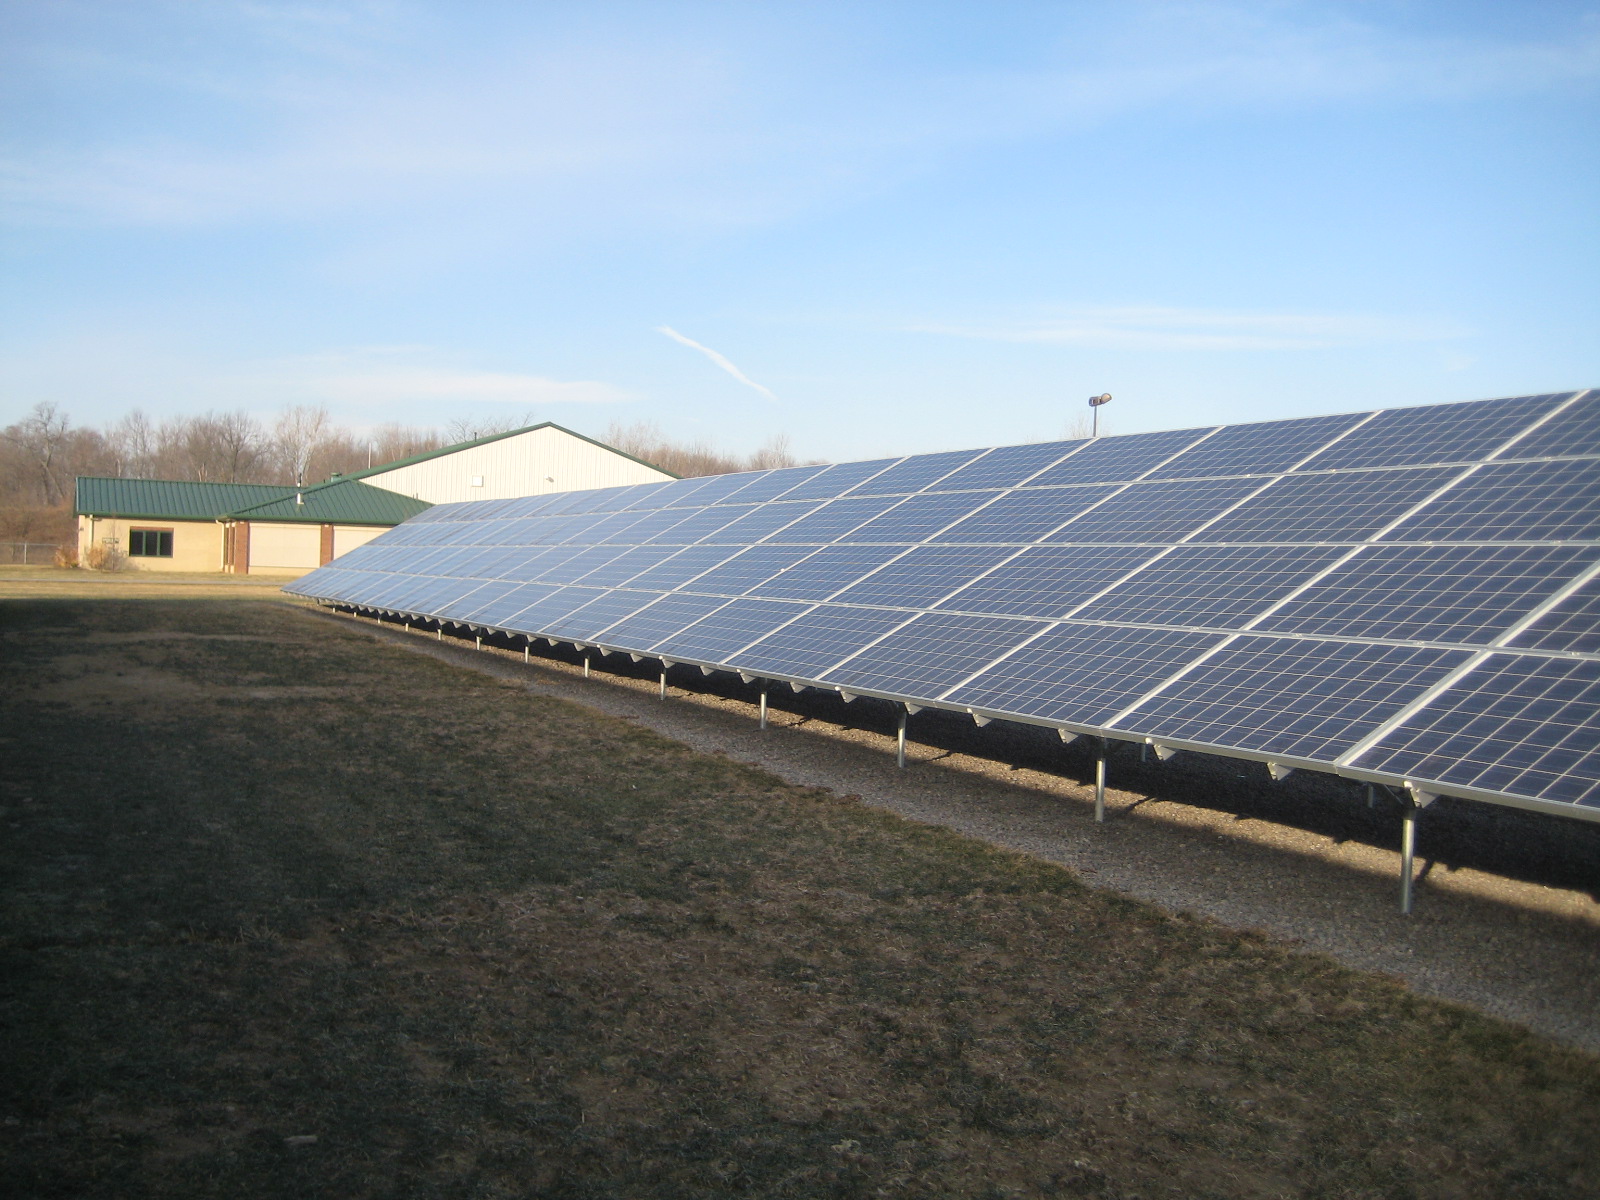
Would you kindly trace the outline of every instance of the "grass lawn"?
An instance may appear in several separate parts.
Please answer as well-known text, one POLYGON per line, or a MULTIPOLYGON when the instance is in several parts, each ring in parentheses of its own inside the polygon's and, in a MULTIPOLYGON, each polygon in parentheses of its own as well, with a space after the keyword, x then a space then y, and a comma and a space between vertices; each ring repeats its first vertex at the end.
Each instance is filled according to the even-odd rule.
POLYGON ((1600 1061, 1326 960, 1089 889, 1068 872, 677 746, 645 730, 372 640, 254 589, 155 589, 96 582, 31 589, 2 582, 0 609, 0 1036, 0 1173, 12 1195, 32 1197, 816 1197, 820 1196, 1569 1197, 1600 1195, 1600 1061))

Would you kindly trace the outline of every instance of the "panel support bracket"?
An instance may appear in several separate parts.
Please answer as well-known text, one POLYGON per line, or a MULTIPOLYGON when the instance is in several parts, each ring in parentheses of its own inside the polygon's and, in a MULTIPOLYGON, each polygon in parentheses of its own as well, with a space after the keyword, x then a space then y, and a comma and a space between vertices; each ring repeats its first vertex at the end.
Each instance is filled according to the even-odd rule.
POLYGON ((1275 781, 1283 781, 1294 773, 1295 768, 1274 762, 1268 761, 1266 766, 1271 779, 1275 781))

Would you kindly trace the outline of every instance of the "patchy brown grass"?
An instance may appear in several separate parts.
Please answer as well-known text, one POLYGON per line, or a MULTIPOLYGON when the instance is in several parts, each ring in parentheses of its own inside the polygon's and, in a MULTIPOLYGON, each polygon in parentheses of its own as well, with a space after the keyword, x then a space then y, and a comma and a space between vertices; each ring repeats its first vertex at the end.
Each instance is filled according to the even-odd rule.
POLYGON ((30 1196, 1273 1196, 1558 1197, 1600 1193, 1600 1076, 1595 1059, 1261 938, 1166 914, 1084 886, 1068 872, 700 754, 618 721, 365 639, 245 590, 107 588, 98 584, 0 603, 0 831, 5 834, 0 976, 8 1068, 0 1074, 0 1166, 14 1193, 30 1196))

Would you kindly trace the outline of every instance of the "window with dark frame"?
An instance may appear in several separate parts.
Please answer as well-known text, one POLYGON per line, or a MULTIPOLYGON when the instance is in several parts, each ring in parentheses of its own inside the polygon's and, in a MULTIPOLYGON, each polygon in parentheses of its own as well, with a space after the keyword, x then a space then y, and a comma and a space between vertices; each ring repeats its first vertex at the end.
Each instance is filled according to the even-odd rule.
POLYGON ((169 529, 131 529, 129 533, 129 557, 173 557, 173 531, 169 529))

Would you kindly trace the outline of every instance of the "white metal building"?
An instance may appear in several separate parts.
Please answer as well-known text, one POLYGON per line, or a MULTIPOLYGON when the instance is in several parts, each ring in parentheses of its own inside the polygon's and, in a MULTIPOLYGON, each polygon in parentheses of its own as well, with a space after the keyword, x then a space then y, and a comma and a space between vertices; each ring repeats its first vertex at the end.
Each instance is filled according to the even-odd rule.
POLYGON ((515 498, 541 494, 671 480, 677 476, 561 426, 547 422, 424 453, 345 476, 409 497, 432 503, 515 498))

